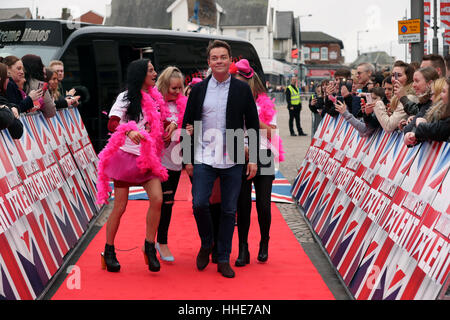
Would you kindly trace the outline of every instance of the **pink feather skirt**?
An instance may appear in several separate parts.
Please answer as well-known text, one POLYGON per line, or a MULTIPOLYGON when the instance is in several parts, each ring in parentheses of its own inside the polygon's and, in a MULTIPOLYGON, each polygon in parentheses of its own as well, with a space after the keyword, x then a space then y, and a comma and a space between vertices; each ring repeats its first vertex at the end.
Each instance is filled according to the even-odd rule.
POLYGON ((116 187, 120 187, 141 186, 147 182, 153 179, 158 178, 150 171, 142 172, 140 168, 137 165, 137 160, 138 156, 124 151, 119 149, 109 160, 104 172, 109 177, 113 180, 116 187))

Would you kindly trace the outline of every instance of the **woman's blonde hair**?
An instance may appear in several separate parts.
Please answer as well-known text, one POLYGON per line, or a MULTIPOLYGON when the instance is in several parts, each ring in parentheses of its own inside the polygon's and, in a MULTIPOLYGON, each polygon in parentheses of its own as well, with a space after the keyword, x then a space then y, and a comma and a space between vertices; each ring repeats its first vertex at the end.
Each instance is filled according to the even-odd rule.
POLYGON ((158 89, 163 96, 164 98, 167 94, 169 89, 170 83, 170 79, 172 78, 176 78, 181 79, 182 87, 182 92, 184 92, 184 77, 182 73, 178 68, 173 66, 169 66, 161 73, 156 83, 156 85, 158 89))
POLYGON ((444 78, 440 78, 433 83, 433 104, 426 113, 424 117, 428 123, 440 120, 449 116, 445 113, 448 113, 448 106, 444 104, 442 100, 440 95, 448 81, 444 78))

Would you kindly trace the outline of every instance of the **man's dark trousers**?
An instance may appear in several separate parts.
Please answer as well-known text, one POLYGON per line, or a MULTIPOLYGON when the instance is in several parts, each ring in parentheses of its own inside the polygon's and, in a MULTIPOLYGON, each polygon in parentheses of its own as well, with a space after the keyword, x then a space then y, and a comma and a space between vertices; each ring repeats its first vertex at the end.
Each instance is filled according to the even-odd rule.
POLYGON ((213 245, 213 226, 211 214, 209 206, 209 200, 216 177, 220 178, 221 199, 222 211, 219 229, 217 246, 218 250, 218 263, 229 262, 231 252, 233 235, 235 227, 235 222, 237 207, 237 202, 240 192, 244 165, 239 164, 227 169, 218 169, 205 164, 195 164, 194 168, 192 192, 193 198, 193 209, 201 241, 202 248, 211 248, 213 245))

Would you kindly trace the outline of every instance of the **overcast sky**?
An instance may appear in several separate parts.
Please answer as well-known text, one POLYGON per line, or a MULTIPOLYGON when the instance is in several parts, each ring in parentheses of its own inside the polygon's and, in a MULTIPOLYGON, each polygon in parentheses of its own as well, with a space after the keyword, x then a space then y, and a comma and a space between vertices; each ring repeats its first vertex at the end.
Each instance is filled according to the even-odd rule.
MULTIPOLYGON (((405 45, 398 45, 398 31, 397 22, 405 16, 405 9, 410 15, 410 0, 279 0, 269 0, 280 11, 293 10, 296 16, 312 14, 312 17, 301 17, 301 30, 306 31, 322 31, 344 41, 346 62, 351 62, 355 60, 357 55, 357 31, 369 30, 369 33, 359 33, 361 52, 381 50, 393 55, 400 59, 405 59, 405 45)), ((39 8, 39 15, 49 18, 60 17, 62 7, 71 8, 74 16, 80 15, 90 10, 94 10, 100 14, 106 15, 106 5, 111 3, 111 0, 79 0, 75 1, 71 0, 0 0, 0 8, 21 7, 31 7, 34 15, 36 6, 39 8)), ((439 36, 440 46, 443 38, 439 36)))

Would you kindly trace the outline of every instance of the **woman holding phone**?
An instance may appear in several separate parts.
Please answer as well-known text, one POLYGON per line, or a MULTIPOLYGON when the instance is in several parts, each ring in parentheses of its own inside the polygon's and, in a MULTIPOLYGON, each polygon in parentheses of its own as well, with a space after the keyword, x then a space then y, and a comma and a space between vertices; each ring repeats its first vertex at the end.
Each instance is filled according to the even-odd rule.
POLYGON ((386 106, 384 103, 380 103, 374 108, 374 112, 381 126, 386 132, 390 133, 396 130, 402 121, 408 119, 408 114, 404 111, 404 107, 399 98, 399 94, 406 94, 411 101, 418 101, 412 84, 413 82, 414 68, 408 64, 402 61, 395 61, 392 72, 392 82, 394 85, 394 95, 391 101, 390 105, 386 106))

